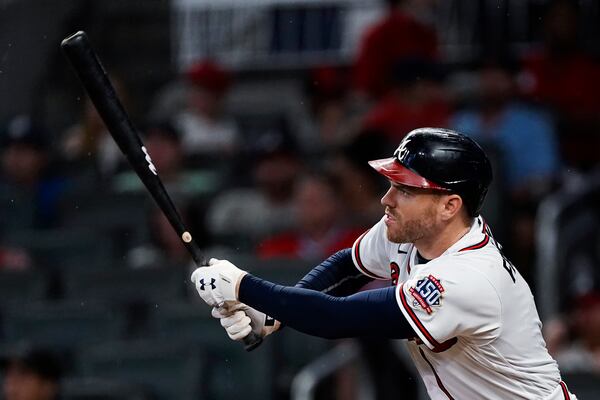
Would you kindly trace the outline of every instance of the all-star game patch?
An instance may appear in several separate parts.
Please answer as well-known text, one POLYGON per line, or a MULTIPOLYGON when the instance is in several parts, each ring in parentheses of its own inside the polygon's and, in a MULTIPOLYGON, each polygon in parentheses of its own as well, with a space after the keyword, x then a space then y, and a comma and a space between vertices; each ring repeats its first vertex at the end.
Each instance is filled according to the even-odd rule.
POLYGON ((427 277, 418 280, 416 286, 409 289, 409 293, 414 297, 413 306, 415 307, 420 306, 429 314, 433 313, 432 306, 439 306, 441 301, 442 294, 445 290, 438 279, 431 275, 427 277))

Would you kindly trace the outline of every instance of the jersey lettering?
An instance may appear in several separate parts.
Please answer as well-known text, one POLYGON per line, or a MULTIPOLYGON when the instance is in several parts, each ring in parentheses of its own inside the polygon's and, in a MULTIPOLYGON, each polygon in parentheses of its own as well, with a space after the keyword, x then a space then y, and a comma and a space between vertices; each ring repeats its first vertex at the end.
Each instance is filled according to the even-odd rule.
POLYGON ((515 282, 516 284, 516 279, 515 275, 516 273, 516 269, 512 263, 504 254, 502 245, 494 239, 488 227, 487 232, 487 233, 495 247, 497 248, 503 260, 503 266, 504 268, 508 273, 514 284, 515 282))

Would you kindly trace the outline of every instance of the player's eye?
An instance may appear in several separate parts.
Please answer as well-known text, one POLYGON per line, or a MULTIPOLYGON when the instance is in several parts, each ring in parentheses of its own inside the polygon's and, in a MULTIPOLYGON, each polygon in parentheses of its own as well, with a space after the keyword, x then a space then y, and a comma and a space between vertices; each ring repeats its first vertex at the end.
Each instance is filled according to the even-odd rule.
POLYGON ((404 196, 408 196, 412 194, 411 192, 407 190, 404 186, 398 185, 396 185, 394 186, 397 191, 404 196))

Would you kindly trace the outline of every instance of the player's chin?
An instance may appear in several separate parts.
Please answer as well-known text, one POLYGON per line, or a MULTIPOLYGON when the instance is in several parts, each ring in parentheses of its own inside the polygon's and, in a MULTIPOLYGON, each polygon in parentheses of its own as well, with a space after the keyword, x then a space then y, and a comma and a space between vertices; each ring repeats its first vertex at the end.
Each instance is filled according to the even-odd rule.
POLYGON ((386 235, 388 240, 393 243, 403 243, 403 241, 400 234, 393 229, 388 226, 386 230, 386 235))

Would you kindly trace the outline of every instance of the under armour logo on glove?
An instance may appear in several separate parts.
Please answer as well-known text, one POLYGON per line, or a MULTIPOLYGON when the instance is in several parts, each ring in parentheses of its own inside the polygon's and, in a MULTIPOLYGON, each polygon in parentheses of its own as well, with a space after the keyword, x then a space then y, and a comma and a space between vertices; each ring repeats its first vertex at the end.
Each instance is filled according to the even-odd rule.
POLYGON ((205 290, 205 286, 209 284, 212 290, 216 289, 215 281, 217 281, 213 278, 211 278, 211 282, 207 284, 204 281, 204 279, 200 279, 199 281, 200 285, 200 290, 205 290))

